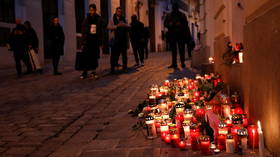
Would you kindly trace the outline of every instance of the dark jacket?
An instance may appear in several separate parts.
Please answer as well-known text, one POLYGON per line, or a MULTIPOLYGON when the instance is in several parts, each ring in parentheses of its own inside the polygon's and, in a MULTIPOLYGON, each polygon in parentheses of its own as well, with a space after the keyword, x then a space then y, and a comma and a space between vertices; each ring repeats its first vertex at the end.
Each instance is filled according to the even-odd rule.
POLYGON ((173 11, 169 14, 168 14, 164 22, 164 26, 167 28, 168 28, 167 40, 171 41, 172 40, 184 40, 186 41, 190 39, 189 33, 187 29, 188 29, 188 22, 186 16, 182 12, 178 11, 173 11))
POLYGON ((62 27, 59 25, 51 25, 49 29, 49 35, 48 33, 49 37, 50 45, 49 44, 50 48, 50 53, 54 56, 59 55, 63 55, 64 53, 64 45, 65 37, 62 27))
POLYGON ((28 48, 28 39, 24 25, 18 24, 12 31, 10 35, 9 42, 11 50, 15 52, 16 53, 22 53, 27 52, 28 48))
MULTIPOLYGON (((128 42, 128 32, 129 28, 125 27, 117 27, 117 29, 115 31, 115 39, 117 43, 122 43, 127 44, 128 42)), ((120 23, 120 22, 127 23, 127 22, 124 16, 122 16, 118 18, 116 14, 115 13, 113 17, 113 21, 114 25, 116 25, 120 23)))
POLYGON ((102 45, 102 41, 103 25, 102 18, 97 14, 95 14, 92 16, 88 15, 84 20, 82 26, 82 33, 83 55, 81 63, 82 67, 81 69, 84 70, 95 70, 98 66, 98 60, 100 57, 100 46, 102 45))
POLYGON ((129 31, 130 37, 131 42, 137 42, 144 41, 144 24, 141 22, 137 20, 133 21, 132 21, 130 25, 131 26, 130 29, 130 33, 129 31))
POLYGON ((26 32, 28 39, 28 44, 32 46, 32 48, 33 48, 37 49, 39 44, 38 36, 37 35, 34 29, 32 28, 30 28, 26 30, 26 32))

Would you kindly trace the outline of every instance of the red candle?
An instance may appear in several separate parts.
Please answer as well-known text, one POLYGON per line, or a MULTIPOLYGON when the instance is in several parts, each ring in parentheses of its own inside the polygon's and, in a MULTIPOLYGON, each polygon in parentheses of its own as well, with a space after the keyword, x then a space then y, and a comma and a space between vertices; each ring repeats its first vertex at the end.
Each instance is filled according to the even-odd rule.
POLYGON ((210 155, 210 138, 207 136, 202 136, 204 137, 200 138, 200 147, 202 155, 210 155))
POLYGON ((178 145, 178 147, 182 150, 186 149, 186 142, 184 141, 180 141, 178 145))
POLYGON ((216 87, 218 85, 218 81, 217 80, 213 80, 214 87, 216 87))
POLYGON ((158 120, 156 120, 155 124, 157 132, 158 136, 160 132, 160 130, 161 122, 158 120))
POLYGON ((164 82, 164 86, 169 86, 170 82, 169 84, 169 80, 167 80, 164 82))
POLYGON ((196 116, 204 116, 205 114, 205 110, 202 108, 200 108, 196 110, 196 116))
POLYGON ((243 128, 244 127, 247 127, 248 125, 248 119, 246 114, 243 114, 242 120, 243 118, 242 123, 243 128))
POLYGON ((170 134, 166 134, 165 139, 165 141, 167 144, 171 143, 171 135, 170 134))
POLYGON ((194 96, 199 98, 200 97, 200 93, 201 92, 197 91, 195 93, 194 91, 194 96))
POLYGON ((176 133, 172 135, 171 136, 171 143, 173 147, 176 147, 178 144, 180 140, 180 135, 176 133))
POLYGON ((199 135, 200 135, 199 130, 198 128, 191 128, 190 131, 191 140, 191 144, 192 150, 196 151, 197 150, 199 149, 198 139, 199 135))
POLYGON ((225 150, 226 148, 226 135, 218 135, 217 142, 218 144, 218 148, 221 150, 225 150))
POLYGON ((258 148, 258 141, 259 143, 258 135, 258 131, 257 133, 258 127, 255 125, 249 125, 247 129, 248 129, 248 143, 250 148, 258 148))
POLYGON ((225 122, 229 128, 230 127, 232 126, 232 120, 228 119, 226 119, 225 122))
POLYGON ((241 128, 240 127, 236 125, 231 128, 231 133, 233 136, 237 135, 237 130, 241 128))
POLYGON ((168 132, 162 132, 161 135, 161 139, 164 140, 165 140, 167 133, 168 132))
POLYGON ((243 114, 243 109, 241 107, 237 107, 232 109, 232 114, 243 114))

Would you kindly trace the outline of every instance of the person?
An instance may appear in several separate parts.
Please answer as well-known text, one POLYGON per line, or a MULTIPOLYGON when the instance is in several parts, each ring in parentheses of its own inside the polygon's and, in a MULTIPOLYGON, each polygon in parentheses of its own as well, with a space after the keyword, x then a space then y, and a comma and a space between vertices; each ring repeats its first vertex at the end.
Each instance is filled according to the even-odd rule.
POLYGON ((168 29, 168 38, 170 39, 166 39, 170 42, 170 45, 172 53, 172 64, 167 68, 178 68, 177 65, 177 46, 178 44, 180 59, 182 68, 184 68, 186 67, 184 61, 185 63, 185 44, 187 39, 189 38, 187 34, 189 34, 187 32, 188 22, 185 15, 181 12, 179 11, 179 7, 177 3, 173 3, 172 6, 172 12, 169 14, 167 16, 164 22, 164 26, 168 29))
POLYGON ((121 7, 117 7, 116 10, 115 14, 113 16, 112 20, 110 20, 109 24, 107 27, 107 29, 111 31, 111 40, 110 38, 111 44, 111 59, 110 57, 111 63, 111 74, 115 74, 115 68, 118 64, 118 60, 121 53, 122 57, 123 69, 124 72, 127 72, 127 59, 128 39, 128 32, 129 26, 125 18, 122 14, 122 10, 121 7))
POLYGON ((89 12, 82 25, 82 40, 83 40, 82 44, 83 61, 84 69, 80 77, 82 79, 88 78, 88 71, 92 70, 91 74, 89 76, 91 78, 97 78, 96 70, 98 66, 98 60, 100 57, 100 47, 102 44, 102 20, 100 15, 98 15, 96 11, 97 11, 96 6, 95 4, 91 4, 89 7, 89 12))
POLYGON ((27 68, 27 71, 23 74, 28 74, 32 73, 32 68, 31 64, 29 60, 28 49, 28 36, 27 36, 25 27, 21 24, 21 20, 20 19, 16 19, 16 26, 12 31, 10 35, 9 42, 10 50, 14 52, 14 59, 15 61, 17 74, 19 78, 22 76, 22 70, 21 61, 23 61, 27 68))
POLYGON ((49 34, 50 46, 50 50, 53 63, 53 74, 56 75, 62 75, 62 73, 58 71, 58 67, 60 59, 60 55, 61 57, 64 53, 64 46, 65 36, 62 28, 59 22, 59 18, 55 17, 52 20, 51 25, 49 29, 49 34))
POLYGON ((32 27, 30 21, 25 21, 24 23, 25 29, 26 27, 26 32, 28 40, 28 47, 34 49, 37 54, 38 52, 38 48, 39 42, 38 37, 35 31, 32 27))
POLYGON ((144 49, 145 59, 148 59, 148 53, 149 53, 148 49, 148 45, 150 37, 150 32, 149 27, 145 27, 144 30, 144 34, 143 32, 144 36, 144 49))
POLYGON ((130 39, 133 50, 134 55, 136 63, 135 66, 139 66, 139 59, 140 57, 141 66, 144 66, 144 47, 143 49, 144 43, 144 24, 138 20, 136 15, 132 15, 131 18, 130 30, 129 35, 130 33, 130 39))

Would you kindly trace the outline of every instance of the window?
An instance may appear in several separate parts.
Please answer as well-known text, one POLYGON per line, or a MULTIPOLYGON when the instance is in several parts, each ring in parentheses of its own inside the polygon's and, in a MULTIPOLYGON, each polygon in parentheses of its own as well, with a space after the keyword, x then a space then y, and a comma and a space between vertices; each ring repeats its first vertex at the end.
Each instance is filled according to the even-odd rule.
POLYGON ((75 8, 76 24, 76 33, 81 33, 82 31, 82 23, 85 17, 85 5, 84 0, 75 0, 75 8))
POLYGON ((0 22, 14 23, 15 21, 15 4, 14 0, 0 0, 0 22))

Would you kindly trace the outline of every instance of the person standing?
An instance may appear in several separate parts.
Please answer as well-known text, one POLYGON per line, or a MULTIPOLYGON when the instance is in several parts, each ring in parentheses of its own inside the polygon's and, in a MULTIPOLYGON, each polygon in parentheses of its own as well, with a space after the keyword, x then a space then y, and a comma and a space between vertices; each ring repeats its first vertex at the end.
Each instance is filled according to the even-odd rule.
POLYGON ((27 68, 27 70, 24 74, 28 74, 32 73, 32 67, 29 60, 28 51, 28 36, 27 36, 25 27, 21 24, 21 20, 17 18, 16 22, 16 26, 11 32, 9 40, 10 50, 14 52, 14 56, 16 67, 18 77, 21 77, 22 75, 22 70, 21 61, 23 61, 27 68))
POLYGON ((79 78, 84 79, 88 77, 88 71, 92 70, 92 71, 89 77, 92 78, 97 78, 96 70, 98 66, 98 60, 100 57, 100 47, 102 44, 102 21, 101 16, 96 13, 96 5, 92 3, 89 7, 89 11, 88 15, 83 22, 82 27, 82 40, 83 40, 82 44, 83 62, 83 72, 79 78))
POLYGON ((28 47, 34 49, 37 54, 38 52, 38 48, 39 42, 38 37, 35 31, 32 27, 30 21, 26 21, 25 20, 24 25, 26 29, 26 33, 28 38, 28 47))
POLYGON ((167 16, 164 22, 164 26, 168 29, 168 38, 170 39, 166 39, 170 42, 170 45, 172 53, 172 64, 167 68, 178 68, 177 63, 177 46, 178 44, 180 59, 182 68, 184 68, 186 67, 184 61, 185 63, 185 46, 186 40, 190 37, 186 35, 188 34, 186 31, 188 26, 188 22, 186 17, 183 13, 179 11, 179 7, 177 3, 173 3, 172 8, 172 12, 169 14, 167 16))
POLYGON ((118 60, 121 53, 122 57, 123 67, 124 72, 127 72, 127 59, 128 39, 128 34, 129 26, 125 18, 122 14, 122 10, 119 6, 117 9, 116 7, 116 13, 113 15, 113 19, 110 21, 108 26, 107 29, 111 31, 111 59, 110 57, 111 63, 111 74, 114 74, 115 72, 115 68, 118 64, 118 60))
POLYGON ((138 20, 136 15, 132 15, 131 20, 132 21, 130 25, 131 26, 129 34, 130 34, 130 39, 133 50, 134 55, 136 63, 135 66, 139 66, 139 59, 140 57, 141 66, 144 66, 144 32, 144 24, 138 20))
POLYGON ((51 25, 49 29, 49 34, 50 46, 50 50, 52 58, 53 64, 53 74, 56 75, 62 75, 62 73, 58 71, 58 67, 60 59, 60 55, 61 57, 64 53, 64 46, 65 36, 62 28, 57 17, 56 17, 52 19, 51 25))
POLYGON ((145 59, 148 59, 148 53, 149 53, 148 49, 148 45, 150 37, 150 32, 149 27, 145 27, 144 30, 144 34, 143 32, 144 36, 144 49, 145 59))

